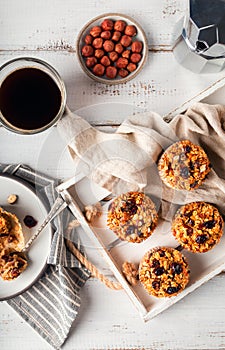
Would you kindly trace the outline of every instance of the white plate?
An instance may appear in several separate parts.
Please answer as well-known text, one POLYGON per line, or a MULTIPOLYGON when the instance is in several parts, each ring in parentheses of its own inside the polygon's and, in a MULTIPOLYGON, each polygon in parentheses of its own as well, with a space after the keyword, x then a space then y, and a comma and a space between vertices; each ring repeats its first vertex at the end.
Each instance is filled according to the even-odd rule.
MULTIPOLYGON (((0 205, 6 210, 16 214, 22 226, 25 238, 25 242, 33 235, 44 220, 47 214, 47 211, 42 201, 31 188, 31 187, 24 182, 11 177, 4 176, 0 176, 0 205), (24 225, 23 220, 27 214, 34 217, 38 222, 36 226, 30 229, 24 225), (13 205, 7 204, 7 197, 11 194, 18 194, 18 201, 13 205)), ((35 240, 28 253, 28 267, 18 278, 12 281, 4 281, 0 278, 0 301, 5 300, 13 297, 23 292, 35 282, 45 270, 47 257, 50 250, 52 231, 51 226, 47 226, 36 240, 35 240)))

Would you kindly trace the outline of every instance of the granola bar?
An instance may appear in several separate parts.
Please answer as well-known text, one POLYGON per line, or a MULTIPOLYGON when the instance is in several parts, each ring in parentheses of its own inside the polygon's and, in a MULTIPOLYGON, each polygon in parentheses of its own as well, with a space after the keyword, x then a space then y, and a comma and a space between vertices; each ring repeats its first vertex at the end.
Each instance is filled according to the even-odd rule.
POLYGON ((151 199, 142 192, 129 192, 119 196, 110 204, 108 212, 107 223, 108 227, 122 240, 125 240, 134 243, 139 243, 149 237, 153 232, 157 224, 158 216, 155 206, 151 199))
POLYGON ((148 293, 156 297, 170 297, 175 296, 183 290, 186 286, 189 280, 189 269, 188 264, 185 258, 182 253, 175 249, 166 247, 158 247, 152 249, 145 254, 140 263, 139 270, 139 279, 142 284, 148 293))
POLYGON ((207 156, 204 150, 199 146, 194 144, 188 140, 182 140, 171 145, 163 154, 158 162, 158 166, 159 174, 163 182, 168 186, 174 189, 181 190, 193 190, 199 187, 202 183, 211 169, 211 165, 207 156))
POLYGON ((175 215, 172 224, 172 232, 175 237, 184 248, 189 250, 193 252, 197 252, 201 253, 206 252, 213 248, 219 241, 223 233, 224 222, 217 208, 210 204, 203 202, 193 202, 185 205, 180 208, 175 215))

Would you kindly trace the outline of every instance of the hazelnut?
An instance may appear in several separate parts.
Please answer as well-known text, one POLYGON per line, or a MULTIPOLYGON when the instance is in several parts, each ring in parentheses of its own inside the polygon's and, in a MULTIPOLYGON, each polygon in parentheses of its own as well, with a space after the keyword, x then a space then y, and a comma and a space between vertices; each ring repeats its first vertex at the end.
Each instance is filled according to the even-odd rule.
POLYGON ((124 49, 123 48, 122 44, 120 43, 119 43, 115 45, 115 51, 120 54, 122 53, 124 49))
POLYGON ((111 32, 109 31, 103 31, 100 36, 102 37, 100 38, 106 39, 107 39, 107 40, 111 38, 111 32))
POLYGON ((97 59, 98 57, 98 59, 104 56, 104 50, 100 49, 96 49, 95 52, 95 54, 94 54, 97 59))
POLYGON ((104 48, 106 52, 110 52, 114 50, 114 43, 110 40, 106 40, 103 45, 104 48))
POLYGON ((7 200, 9 204, 15 204, 16 203, 18 199, 18 195, 14 194, 12 194, 8 196, 7 200))
POLYGON ((137 53, 133 53, 132 55, 131 53, 130 61, 134 63, 138 63, 141 59, 142 55, 141 57, 141 54, 137 53))
POLYGON ((128 64, 128 59, 120 57, 116 62, 116 66, 119 68, 125 68, 128 64))
POLYGON ((109 66, 110 64, 110 58, 109 60, 108 56, 104 56, 100 59, 102 60, 100 61, 103 66, 109 66))
POLYGON ((90 35, 86 35, 86 36, 84 40, 87 45, 90 45, 92 43, 93 39, 94 38, 90 35))
POLYGON ((124 52, 123 50, 122 57, 123 57, 128 59, 130 55, 131 51, 130 53, 130 50, 125 50, 124 52))
POLYGON ((95 57, 88 57, 86 60, 86 66, 89 68, 93 67, 97 62, 97 58, 95 57))
POLYGON ((140 53, 142 50, 143 45, 142 42, 138 41, 134 41, 131 46, 131 51, 135 53, 140 53))
POLYGON ((95 38, 93 41, 92 46, 97 49, 103 48, 102 47, 103 43, 103 39, 101 38, 95 38))
POLYGON ((125 22, 121 20, 117 20, 114 25, 114 30, 118 31, 123 32, 126 26, 126 23, 125 22))
MULTIPOLYGON (((84 207, 84 213, 86 218, 88 222, 92 222, 96 217, 100 217, 102 214, 102 207, 100 203, 100 202, 95 203, 97 204, 92 205, 88 205, 84 207)), ((77 220, 76 225, 77 223, 79 227, 79 223, 77 220)))
POLYGON ((92 56, 94 51, 92 47, 93 46, 88 45, 84 45, 86 46, 83 46, 82 51, 82 55, 86 57, 91 56, 92 56))
POLYGON ((125 28, 125 34, 129 36, 135 36, 137 33, 136 27, 133 25, 127 25, 125 28))
POLYGON ((117 74, 117 70, 116 67, 112 66, 108 66, 106 69, 106 76, 111 79, 114 79, 115 78, 117 74))
POLYGON ((95 38, 96 37, 98 37, 102 31, 101 27, 99 26, 96 26, 92 27, 90 31, 90 35, 95 38))
POLYGON ((117 41, 119 41, 121 36, 121 32, 117 31, 116 31, 113 33, 112 40, 117 41))
POLYGON ((112 30, 114 25, 112 20, 108 19, 106 19, 102 22, 101 26, 104 31, 112 30))
POLYGON ((136 70, 137 67, 136 64, 132 63, 129 63, 126 68, 128 68, 126 69, 130 72, 134 72, 132 71, 136 70))
POLYGON ((124 35, 123 35, 120 41, 121 44, 125 47, 131 46, 130 45, 132 42, 132 38, 130 36, 124 35))
POLYGON ((124 78, 129 74, 127 70, 123 68, 119 70, 118 73, 122 78, 124 78))
POLYGON ((109 57, 112 62, 115 62, 118 58, 119 57, 117 52, 113 51, 109 53, 109 57))
POLYGON ((97 76, 101 76, 104 75, 105 69, 105 67, 101 64, 96 64, 93 69, 93 73, 97 76))

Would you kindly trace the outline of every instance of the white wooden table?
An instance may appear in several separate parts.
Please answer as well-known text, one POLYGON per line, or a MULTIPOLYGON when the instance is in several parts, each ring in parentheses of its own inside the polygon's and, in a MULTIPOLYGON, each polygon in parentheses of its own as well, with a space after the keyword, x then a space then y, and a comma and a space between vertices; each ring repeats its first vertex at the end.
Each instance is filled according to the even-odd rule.
MULTIPOLYGON (((162 115, 191 98, 220 78, 224 76, 224 72, 216 74, 199 76, 184 69, 176 63, 171 48, 174 24, 187 12, 188 0, 132 0, 126 1, 116 0, 112 1, 98 0, 42 0, 36 1, 18 0, 0 0, 0 64, 10 59, 21 56, 34 56, 46 60, 58 70, 65 82, 68 95, 68 105, 73 111, 88 105, 110 102, 131 104, 144 110, 154 110, 162 115), (95 83, 85 76, 78 64, 75 49, 75 43, 77 35, 82 26, 93 17, 106 12, 120 12, 134 17, 143 26, 149 41, 149 59, 142 72, 134 79, 124 85, 108 86, 95 83)), ((64 350, 105 349, 208 349, 225 349, 225 306, 224 302, 225 284, 225 275, 221 274, 154 319, 145 324, 142 321, 124 291, 110 291, 97 280, 90 279, 81 291, 82 303, 79 315, 73 326, 69 337, 64 346, 64 350)), ((56 127, 42 134, 28 137, 13 134, 0 127, 0 161, 7 163, 25 163, 54 177, 63 178, 69 177, 73 171, 70 166, 59 166, 63 144, 58 139, 56 127)), ((7 304, 0 303, 0 349, 46 350, 52 348, 16 314, 7 304)), ((106 108, 106 118, 101 120, 96 116, 86 117, 90 122, 104 129, 118 125, 123 119, 123 113, 108 121, 106 108)), ((104 266, 103 272, 110 275, 109 270, 104 266)))

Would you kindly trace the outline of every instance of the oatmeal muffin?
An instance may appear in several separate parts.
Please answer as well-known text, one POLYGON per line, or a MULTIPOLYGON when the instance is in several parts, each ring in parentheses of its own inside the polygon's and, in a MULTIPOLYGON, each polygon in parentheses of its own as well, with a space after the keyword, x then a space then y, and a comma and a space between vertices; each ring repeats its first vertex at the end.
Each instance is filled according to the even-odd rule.
POLYGON ((6 211, 1 208, 0 209, 0 251, 6 248, 8 248, 13 249, 19 251, 23 248, 24 244, 24 236, 23 234, 21 225, 16 215, 6 211))
POLYGON ((0 236, 3 235, 8 235, 10 231, 12 226, 11 223, 11 222, 7 214, 3 212, 1 212, 0 217, 0 236))
POLYGON ((121 240, 125 240, 134 243, 139 243, 149 237, 153 232, 155 228, 157 223, 158 217, 155 206, 151 199, 142 192, 128 192, 117 197, 113 201, 109 206, 108 212, 107 223, 108 226, 121 240))
POLYGON ((175 215, 172 224, 172 232, 175 237, 184 248, 189 250, 193 252, 197 252, 201 253, 206 252, 213 248, 219 241, 223 233, 224 222, 217 208, 210 204, 203 202, 193 202, 185 205, 180 208, 175 215))
POLYGON ((175 296, 183 290, 187 284, 189 280, 189 270, 187 262, 185 258, 182 253, 177 250, 172 248, 162 247, 158 247, 152 249, 145 254, 140 263, 139 270, 139 279, 142 284, 149 294, 160 298, 163 297, 170 297, 175 296))
POLYGON ((202 183, 211 169, 211 165, 207 156, 203 149, 199 146, 194 144, 188 140, 184 140, 175 143, 170 146, 162 155, 158 163, 159 174, 163 182, 168 186, 174 189, 181 190, 193 190, 199 187, 202 183))
POLYGON ((9 281, 14 279, 18 277, 27 267, 27 260, 23 256, 16 253, 16 252, 9 249, 6 249, 1 252, 0 259, 0 275, 3 280, 5 280, 9 281))

